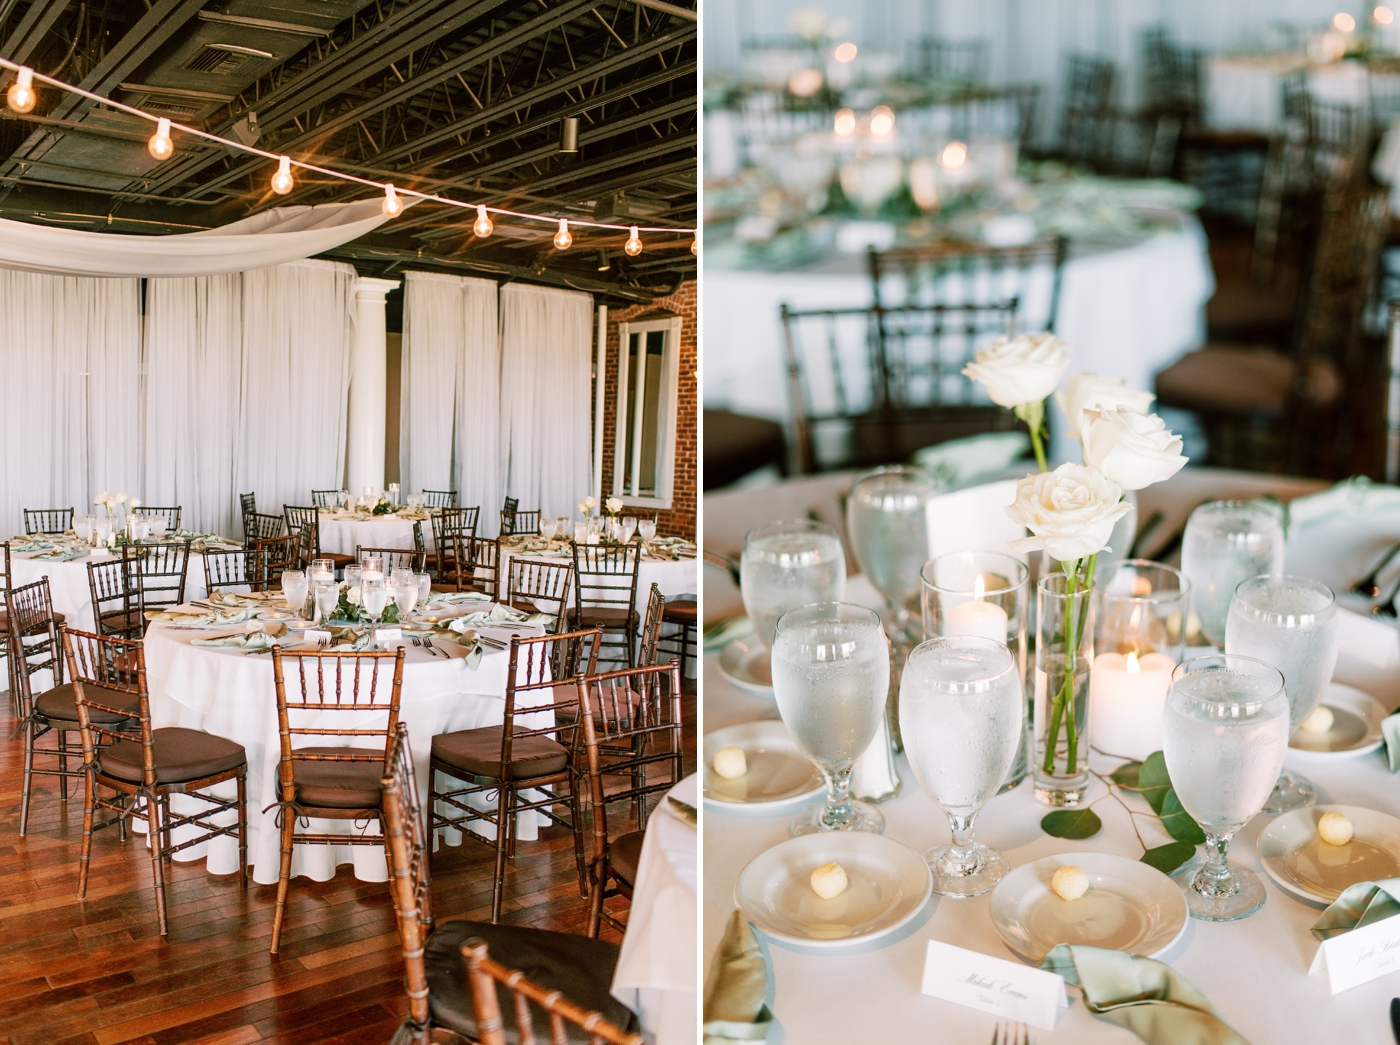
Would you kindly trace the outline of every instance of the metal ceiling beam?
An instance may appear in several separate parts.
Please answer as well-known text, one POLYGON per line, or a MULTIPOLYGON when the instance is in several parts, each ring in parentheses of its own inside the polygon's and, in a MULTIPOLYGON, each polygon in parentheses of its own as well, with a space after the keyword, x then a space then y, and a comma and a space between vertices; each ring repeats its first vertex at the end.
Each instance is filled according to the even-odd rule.
POLYGON ((508 193, 515 187, 533 192, 566 184, 623 166, 637 163, 681 149, 694 147, 698 140, 697 132, 691 132, 663 136, 646 146, 607 155, 560 172, 525 181, 517 186, 502 187, 499 191, 508 193))
POLYGON ((696 11, 690 10, 659 0, 629 0, 639 6, 648 8, 686 19, 693 22, 698 22, 698 15, 696 11))
POLYGON ((4 54, 13 61, 22 64, 27 62, 57 20, 70 4, 72 0, 35 0, 4 44, 4 54))

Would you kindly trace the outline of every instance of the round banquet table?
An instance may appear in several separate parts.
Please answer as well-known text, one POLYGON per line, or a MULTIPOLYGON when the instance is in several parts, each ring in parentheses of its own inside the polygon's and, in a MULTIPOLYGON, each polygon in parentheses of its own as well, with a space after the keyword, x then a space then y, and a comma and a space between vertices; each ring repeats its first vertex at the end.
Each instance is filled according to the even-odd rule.
MULTIPOLYGON (((242 743, 248 757, 248 859, 258 884, 277 882, 280 857, 280 834, 276 821, 276 777, 280 748, 271 655, 249 655, 237 648, 192 646, 191 640, 244 631, 243 625, 193 631, 152 623, 146 632, 145 653, 153 727, 178 726, 201 730, 242 743)), ((468 669, 463 648, 439 640, 438 647, 452 654, 445 660, 408 644, 399 718, 408 726, 422 808, 426 809, 431 741, 436 734, 502 723, 509 653, 487 648, 476 669, 468 669)), ((338 865, 352 862, 357 879, 386 882, 387 870, 382 846, 302 845, 294 850, 292 872, 321 882, 334 877, 338 865)), ((234 837, 221 837, 175 854, 180 862, 206 858, 209 873, 235 874, 238 864, 237 843, 234 837)), ((357 825, 348 821, 312 820, 308 832, 379 835, 378 822, 357 825)), ((332 727, 347 728, 382 725, 384 712, 371 712, 363 723, 352 713, 328 714, 332 727)), ((535 813, 519 819, 521 839, 538 837, 535 813)), ((231 781, 212 790, 232 796, 237 792, 231 781)), ((315 742, 334 745, 340 738, 324 737, 315 742)), ((197 807, 191 799, 181 799, 186 809, 197 807)), ((483 824, 480 832, 489 836, 491 825, 483 824)), ((392 679, 392 665, 382 684, 392 679)), ((454 831, 446 841, 460 840, 454 831)))
MULTIPOLYGON (((890 937, 838 951, 793 947, 758 934, 770 962, 769 1003, 784 1041, 818 1044, 866 1040, 874 1024, 882 1041, 928 1041, 928 1027, 938 1027, 938 1041, 985 1042, 997 1020, 988 1014, 920 994, 926 940, 935 939, 1008 960, 1016 960, 991 925, 989 895, 960 901, 934 895, 910 923, 890 937)), ((1263 872, 1256 847, 1267 818, 1257 817, 1233 839, 1229 859, 1256 872, 1264 882, 1268 900, 1259 912, 1239 922, 1216 924, 1190 919, 1184 935, 1162 958, 1205 994, 1226 1021, 1252 1043, 1390 1040, 1387 1009, 1400 988, 1400 975, 1391 974, 1332 997, 1324 975, 1308 975, 1318 943, 1309 931, 1322 909, 1286 896, 1263 872)), ((1095 805, 1105 827, 1090 840, 1072 841, 1048 837, 1038 825, 1049 808, 1034 800, 1029 781, 989 802, 977 819, 977 839, 1004 853, 1012 868, 1054 854, 1078 851, 1107 852, 1135 860, 1142 854, 1124 810, 1112 800, 1095 805)), ((1286 570, 1309 574, 1343 591, 1400 533, 1400 510, 1392 508, 1297 526, 1288 538, 1286 570)), ((735 883, 746 863, 787 838, 791 812, 775 818, 733 817, 707 807, 705 815, 704 949, 707 969, 733 908, 735 883)), ((1167 510, 1170 529, 1200 500, 1274 493, 1285 500, 1320 487, 1315 483, 1188 468, 1173 479, 1143 491, 1143 511, 1167 510)), ((1365 689, 1391 709, 1400 704, 1400 636, 1389 626, 1347 619, 1335 679, 1365 689)), ((1381 752, 1360 758, 1298 767, 1318 786, 1319 802, 1355 804, 1400 816, 1400 789, 1381 752)), ((918 852, 951 840, 946 817, 919 787, 905 757, 896 760, 903 787, 900 797, 881 805, 887 836, 918 852)), ((704 722, 707 732, 750 720, 779 718, 773 700, 738 690, 720 675, 713 652, 704 662, 704 722)), ((728 493, 706 497, 707 544, 724 551, 746 521, 772 518, 789 507, 767 502, 767 490, 728 493)), ((1032 1031, 1041 1044, 1126 1045, 1139 1040, 1130 1032, 1091 1016, 1074 990, 1055 1031, 1032 1031)), ((706 613, 711 619, 742 609, 724 571, 705 569, 706 613)), ((772 495, 818 504, 850 478, 823 477, 819 482, 779 484, 772 495)), ((847 598, 877 607, 881 601, 866 579, 857 575, 849 582, 847 598)), ((1148 820, 1138 821, 1149 844, 1164 844, 1169 838, 1148 820)), ((1102 772, 1112 771, 1118 761, 1095 754, 1090 765, 1102 772)), ((1092 799, 1103 795, 1103 784, 1094 783, 1092 799)))
MULTIPOLYGON (((97 551, 78 559, 67 561, 38 559, 18 553, 12 553, 10 585, 18 588, 48 576, 54 611, 64 615, 69 626, 77 630, 92 632, 95 626, 87 566, 91 562, 107 561, 117 557, 109 552, 97 551)), ((207 594, 203 554, 191 552, 188 558, 185 593, 186 601, 205 598, 207 594)))
POLYGON ((1371 71, 1360 61, 1342 61, 1312 66, 1301 54, 1276 54, 1210 57, 1207 63, 1206 120, 1209 126, 1223 130, 1274 134, 1283 130, 1282 87, 1285 77, 1299 70, 1306 70, 1308 94, 1319 101, 1334 105, 1367 107, 1370 102, 1372 81, 1376 81, 1380 93, 1391 94, 1396 80, 1396 73, 1371 71))
MULTIPOLYGON (((698 829, 678 818, 664 799, 649 820, 640 856, 628 922, 610 993, 637 1014, 643 1029, 657 1045, 694 1045, 697 1025, 696 957, 698 829)), ((692 775, 679 782, 668 794, 698 809, 698 776, 692 775)))
MULTIPOLYGON (((323 509, 319 513, 319 535, 322 552, 354 556, 357 547, 414 549, 413 533, 415 520, 392 515, 360 517, 338 517, 323 509)), ((430 551, 434 548, 431 521, 426 517, 420 520, 426 548, 430 551)))
MULTIPOLYGON (((665 598, 696 593, 698 583, 697 558, 672 559, 658 558, 644 554, 639 564, 636 595, 634 605, 639 614, 644 616, 651 584, 656 582, 665 598)), ((573 563, 572 553, 548 553, 528 550, 503 539, 499 548, 498 577, 503 596, 509 574, 509 563, 514 558, 569 564, 573 563)))

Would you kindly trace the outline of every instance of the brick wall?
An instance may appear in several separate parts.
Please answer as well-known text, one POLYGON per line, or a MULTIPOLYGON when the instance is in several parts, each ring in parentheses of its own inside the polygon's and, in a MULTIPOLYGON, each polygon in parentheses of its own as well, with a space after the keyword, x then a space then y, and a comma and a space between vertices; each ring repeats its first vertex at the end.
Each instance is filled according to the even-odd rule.
POLYGON ((681 323, 676 448, 671 511, 658 513, 658 534, 696 538, 698 474, 698 388, 696 379, 697 361, 697 285, 694 280, 682 284, 675 294, 657 299, 649 304, 609 310, 607 334, 607 374, 604 413, 603 484, 605 492, 612 489, 614 454, 619 340, 618 333, 619 324, 635 320, 660 318, 664 315, 680 315, 681 323))

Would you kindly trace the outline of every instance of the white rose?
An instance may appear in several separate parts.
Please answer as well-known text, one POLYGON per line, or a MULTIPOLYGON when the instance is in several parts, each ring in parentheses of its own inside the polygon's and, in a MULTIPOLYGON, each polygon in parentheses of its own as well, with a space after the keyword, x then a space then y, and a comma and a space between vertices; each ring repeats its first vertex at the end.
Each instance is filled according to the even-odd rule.
POLYGON ((1077 439, 1083 420, 1083 411, 1092 407, 1107 409, 1126 409, 1146 413, 1156 396, 1152 393, 1130 388, 1125 381, 1119 378, 1084 372, 1070 376, 1064 389, 1055 393, 1056 401, 1068 419, 1068 433, 1077 439))
POLYGON ((578 512, 582 515, 588 515, 588 508, 586 503, 581 503, 576 506, 578 512))
POLYGON ((589 509, 595 508, 598 504, 597 498, 590 495, 586 497, 583 503, 589 509))
POLYGON ((121 492, 116 494, 114 499, 117 504, 125 504, 128 500, 128 494, 121 492))
POLYGON ((802 8, 791 15, 789 19, 789 26, 802 38, 809 41, 814 41, 821 38, 828 25, 828 14, 820 8, 802 8))
POLYGON ((624 505, 621 499, 613 496, 606 501, 606 507, 609 512, 615 514, 621 510, 624 505))
POLYGON ((107 506, 110 502, 111 494, 107 492, 100 492, 94 499, 93 503, 97 505, 107 506))
POLYGON ((1067 462, 1051 472, 1029 475, 1018 482, 1015 502, 1006 508, 1007 516, 1029 528, 1035 536, 1008 541, 1011 549, 1017 551, 1045 550, 1058 562, 1072 562, 1101 551, 1108 542, 1114 523, 1132 508, 1122 500, 1122 489, 1093 468, 1067 462))
POLYGON ((1068 345, 1052 334, 1027 334, 1008 340, 1003 338, 976 352, 975 362, 968 364, 962 372, 966 376, 982 383, 992 401, 1006 408, 1011 408, 1041 401, 1050 395, 1059 383, 1069 362, 1068 345))
POLYGON ((133 497, 129 499, 129 506, 134 509, 142 505, 142 501, 138 498, 133 497))
POLYGON ((1183 439, 1168 430, 1159 416, 1123 409, 1105 409, 1089 408, 1084 411, 1081 433, 1085 463, 1103 473, 1106 478, 1127 490, 1139 490, 1169 478, 1182 468, 1188 459, 1181 454, 1183 439))

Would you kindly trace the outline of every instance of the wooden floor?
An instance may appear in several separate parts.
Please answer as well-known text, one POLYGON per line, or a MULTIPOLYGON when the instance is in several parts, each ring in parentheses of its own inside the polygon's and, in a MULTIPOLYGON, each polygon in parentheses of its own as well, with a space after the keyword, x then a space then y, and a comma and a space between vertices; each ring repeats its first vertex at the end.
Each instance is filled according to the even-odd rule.
MULTIPOLYGON (((140 835, 122 844, 113 829, 95 835, 88 897, 79 903, 75 891, 82 816, 81 800, 60 804, 54 778, 37 778, 26 838, 17 835, 23 753, 18 739, 0 741, 0 1045, 195 1045, 387 1043, 404 1015, 403 972, 387 885, 358 882, 346 866, 330 882, 292 881, 280 956, 267 954, 276 886, 252 885, 242 894, 233 876, 210 876, 201 862, 175 865, 167 874, 171 934, 164 941, 157 933, 150 861, 140 835)), ((516 863, 508 872, 503 922, 581 933, 586 930, 587 902, 579 896, 570 834, 553 827, 539 843, 522 843, 516 863)), ((483 844, 441 848, 434 860, 433 898, 437 917, 489 920, 493 852, 483 844)), ((695 697, 686 698, 686 772, 694 772, 695 697)), ((7 731, 14 721, 0 710, 0 727, 7 731)))

